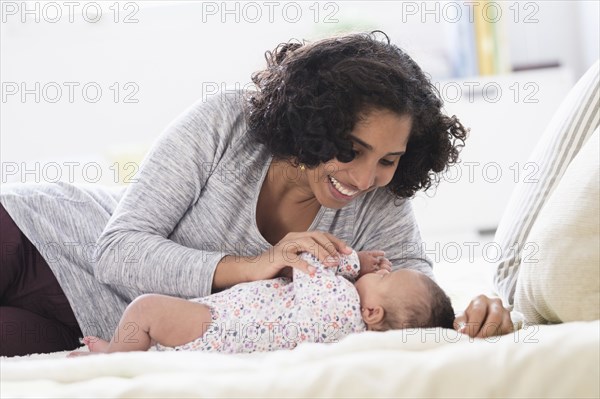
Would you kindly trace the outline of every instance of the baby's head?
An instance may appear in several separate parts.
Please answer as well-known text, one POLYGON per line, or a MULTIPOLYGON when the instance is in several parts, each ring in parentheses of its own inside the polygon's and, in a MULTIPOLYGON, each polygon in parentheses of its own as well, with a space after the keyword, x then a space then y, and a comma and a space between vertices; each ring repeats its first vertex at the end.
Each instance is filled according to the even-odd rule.
POLYGON ((423 273, 408 269, 401 269, 390 273, 386 270, 365 274, 354 283, 360 297, 362 317, 369 330, 384 331, 394 329, 440 327, 453 329, 454 312, 449 298, 435 282, 423 273))

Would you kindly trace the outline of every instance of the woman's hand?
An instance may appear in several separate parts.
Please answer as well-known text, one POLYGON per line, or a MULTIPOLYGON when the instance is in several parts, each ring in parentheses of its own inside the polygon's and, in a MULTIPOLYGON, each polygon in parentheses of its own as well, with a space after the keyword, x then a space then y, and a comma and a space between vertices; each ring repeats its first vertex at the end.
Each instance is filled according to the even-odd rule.
POLYGON ((386 258, 384 257, 385 253, 384 251, 377 251, 360 251, 357 253, 359 258, 360 264, 360 271, 357 279, 368 273, 373 273, 379 271, 377 270, 385 269, 391 272, 392 270, 391 266, 392 266, 391 262, 386 258))
POLYGON ((306 273, 313 273, 315 270, 314 266, 301 259, 299 254, 303 252, 308 252, 312 254, 326 267, 338 267, 340 254, 350 254, 353 250, 344 241, 327 232, 317 231, 311 231, 307 232, 295 232, 289 233, 279 242, 274 246, 260 255, 253 268, 251 279, 252 281, 273 278, 279 276, 291 277, 292 273, 292 268, 296 268, 306 273))
POLYGON ((490 298, 484 295, 480 295, 473 299, 464 312, 456 317, 454 322, 454 326, 456 330, 472 337, 484 338, 489 336, 502 335, 512 332, 514 327, 510 315, 510 311, 502 306, 502 302, 500 298, 490 298))

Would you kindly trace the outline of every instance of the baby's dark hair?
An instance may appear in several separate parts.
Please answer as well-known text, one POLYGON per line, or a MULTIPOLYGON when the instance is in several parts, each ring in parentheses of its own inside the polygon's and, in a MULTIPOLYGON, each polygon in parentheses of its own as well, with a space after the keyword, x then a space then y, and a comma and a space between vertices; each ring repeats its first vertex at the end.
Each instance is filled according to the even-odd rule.
POLYGON ((355 156, 350 135, 356 124, 372 109, 387 109, 399 115, 412 116, 412 125, 406 152, 401 158, 392 180, 386 188, 398 198, 412 197, 419 189, 426 189, 440 181, 440 173, 448 166, 457 162, 459 152, 467 135, 467 130, 455 116, 449 117, 442 112, 443 103, 434 85, 412 58, 391 42, 387 35, 379 30, 368 33, 356 33, 331 37, 310 43, 291 42, 279 44, 273 51, 266 51, 267 68, 252 74, 252 80, 258 90, 248 97, 248 132, 260 143, 264 144, 275 158, 303 164, 312 168, 335 158, 341 162, 351 162, 355 156))
POLYGON ((424 274, 420 273, 420 276, 426 288, 429 295, 422 295, 400 303, 392 298, 384 305, 386 314, 382 324, 382 330, 414 328, 430 328, 439 327, 451 329, 453 328, 455 313, 450 299, 438 284, 430 278, 424 274))

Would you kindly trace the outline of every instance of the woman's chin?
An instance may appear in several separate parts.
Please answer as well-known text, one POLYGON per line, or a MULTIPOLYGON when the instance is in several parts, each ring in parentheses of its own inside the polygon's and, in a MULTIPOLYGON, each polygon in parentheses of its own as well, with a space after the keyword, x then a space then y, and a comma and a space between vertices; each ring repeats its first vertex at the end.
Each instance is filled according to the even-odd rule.
POLYGON ((356 198, 354 198, 354 197, 349 200, 345 201, 341 201, 334 198, 333 199, 331 195, 327 195, 323 198, 319 199, 319 203, 323 206, 330 209, 338 210, 343 208, 347 206, 353 202, 356 198))

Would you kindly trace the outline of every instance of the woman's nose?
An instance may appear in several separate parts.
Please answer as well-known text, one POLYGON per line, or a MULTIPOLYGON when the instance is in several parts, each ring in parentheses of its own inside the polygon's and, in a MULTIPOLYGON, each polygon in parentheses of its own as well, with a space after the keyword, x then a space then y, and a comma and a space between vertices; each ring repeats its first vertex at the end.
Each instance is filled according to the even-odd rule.
POLYGON ((359 190, 364 191, 368 190, 375 184, 375 180, 376 176, 375 169, 371 167, 360 167, 353 170, 352 177, 352 182, 359 190))

